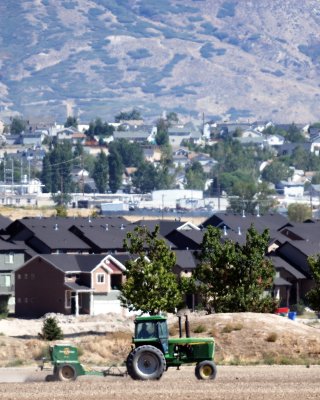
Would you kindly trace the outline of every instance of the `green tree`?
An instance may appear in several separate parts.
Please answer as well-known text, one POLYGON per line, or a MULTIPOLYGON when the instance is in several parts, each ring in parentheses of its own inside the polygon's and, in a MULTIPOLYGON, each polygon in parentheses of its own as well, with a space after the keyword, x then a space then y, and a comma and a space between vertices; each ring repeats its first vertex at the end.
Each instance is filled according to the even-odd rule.
POLYGON ((204 190, 204 189, 206 178, 203 168, 200 162, 196 161, 192 162, 191 166, 187 168, 185 176, 186 180, 186 183, 185 188, 188 189, 200 190, 204 190))
POLYGON ((318 313, 318 316, 320 316, 320 256, 319 254, 315 256, 308 257, 308 262, 315 285, 307 294, 306 297, 309 304, 312 309, 318 313))
POLYGON ((266 181, 271 182, 275 184, 279 183, 282 180, 286 180, 290 177, 292 176, 292 170, 289 169, 285 164, 280 161, 275 160, 270 164, 265 167, 262 172, 262 178, 266 181))
POLYGON ((169 112, 166 117, 166 119, 168 122, 169 126, 170 126, 174 124, 179 122, 179 119, 177 113, 173 112, 169 112))
POLYGON ((168 132, 169 124, 167 120, 162 118, 160 118, 157 122, 157 133, 155 138, 157 146, 165 146, 169 144, 169 137, 168 132))
POLYGON ((139 192, 144 193, 148 193, 159 188, 159 175, 158 171, 154 165, 147 161, 142 163, 135 172, 132 177, 132 184, 139 192))
POLYGON ((64 142, 55 144, 53 149, 46 154, 43 160, 43 165, 41 177, 41 181, 45 186, 45 191, 53 194, 53 198, 58 201, 58 204, 65 204, 69 196, 73 189, 73 185, 71 177, 71 171, 74 160, 71 144, 65 140, 64 142))
POLYGON ((287 131, 286 139, 290 141, 291 142, 303 142, 305 141, 305 137, 303 135, 301 131, 301 129, 299 129, 295 123, 292 123, 289 127, 287 131))
POLYGON ((125 167, 138 167, 144 160, 143 150, 141 146, 137 143, 131 143, 125 139, 120 139, 110 143, 109 150, 113 149, 117 151, 121 158, 122 162, 125 167))
POLYGON ((182 297, 176 277, 172 271, 176 263, 176 258, 174 252, 170 250, 165 241, 158 237, 159 227, 158 225, 153 232, 149 232, 146 227, 139 226, 132 232, 128 233, 125 242, 125 249, 135 257, 126 263, 126 280, 121 290, 121 299, 122 305, 130 310, 139 311, 153 315, 162 312, 173 312, 176 307, 181 303, 182 297))
POLYGON ((68 116, 66 121, 64 125, 64 127, 73 127, 77 129, 78 127, 78 123, 77 118, 72 116, 68 116))
POLYGON ((56 216, 59 217, 67 217, 68 215, 66 206, 65 206, 61 204, 62 205, 57 205, 55 208, 56 212, 56 216))
POLYGON ((44 320, 41 333, 39 333, 39 337, 43 340, 50 341, 63 339, 63 334, 62 330, 59 326, 57 321, 56 318, 52 317, 48 317, 44 320))
POLYGON ((27 126, 27 122, 21 118, 17 117, 13 117, 10 127, 10 133, 13 134, 19 134, 24 131, 26 131, 27 126))
POLYGON ((100 152, 96 159, 92 176, 94 180, 99 193, 104 193, 107 191, 108 187, 108 173, 109 167, 108 158, 104 152, 100 151, 100 152))
POLYGON ((121 112, 115 116, 115 122, 125 121, 134 120, 140 120, 142 119, 141 114, 138 110, 134 109, 130 110, 132 111, 126 112, 121 112))
POLYGON ((288 206, 288 218, 290 221, 297 222, 302 222, 308 219, 312 219, 312 211, 311 207, 306 204, 293 203, 288 206))
POLYGON ((114 131, 114 127, 106 122, 102 122, 101 118, 95 118, 97 119, 91 121, 89 124, 89 128, 85 132, 86 135, 92 138, 95 136, 110 136, 112 135, 114 131))
POLYGON ((266 293, 273 287, 274 268, 270 262, 265 258, 269 237, 267 229, 260 235, 252 225, 247 232, 245 245, 241 245, 230 240, 226 240, 222 242, 220 229, 209 226, 204 236, 198 256, 199 262, 195 272, 195 278, 199 280, 200 284, 199 289, 209 310, 213 308, 215 312, 240 312, 244 311, 261 312, 269 312, 274 310, 276 304, 271 295, 266 293))
POLYGON ((120 188, 122 181, 122 175, 124 171, 124 166, 123 166, 121 158, 119 154, 115 149, 111 148, 110 147, 110 152, 108 157, 109 177, 109 187, 112 193, 116 193, 119 188, 120 188))

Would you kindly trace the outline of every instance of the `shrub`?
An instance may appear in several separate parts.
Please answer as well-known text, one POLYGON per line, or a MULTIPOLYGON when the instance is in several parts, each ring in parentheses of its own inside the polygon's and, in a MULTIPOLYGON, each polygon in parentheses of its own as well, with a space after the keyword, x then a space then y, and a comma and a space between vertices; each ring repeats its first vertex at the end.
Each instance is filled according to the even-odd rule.
POLYGON ((42 331, 43 332, 39 333, 39 337, 43 340, 45 340, 50 341, 63 339, 63 333, 61 329, 58 324, 57 320, 53 317, 50 317, 46 318, 43 324, 42 331))
POLYGON ((273 332, 269 334, 266 339, 267 342, 276 342, 276 341, 278 337, 277 333, 273 332))
POLYGON ((237 324, 227 324, 227 325, 223 327, 222 332, 223 333, 229 333, 233 331, 237 331, 242 329, 243 327, 244 326, 240 323, 235 323, 237 324))
POLYGON ((0 296, 0 318, 5 318, 7 317, 9 312, 8 307, 8 296, 0 296))
POLYGON ((203 325, 199 325, 193 330, 195 334, 196 333, 202 333, 206 331, 206 329, 203 325))

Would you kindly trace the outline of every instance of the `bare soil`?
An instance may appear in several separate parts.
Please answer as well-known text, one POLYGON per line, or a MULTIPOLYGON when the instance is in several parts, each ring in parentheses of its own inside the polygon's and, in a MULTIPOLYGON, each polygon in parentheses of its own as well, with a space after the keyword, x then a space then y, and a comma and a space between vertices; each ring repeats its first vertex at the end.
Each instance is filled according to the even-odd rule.
MULTIPOLYGON (((128 377, 94 377, 84 376, 73 382, 66 383, 60 382, 43 382, 44 376, 41 372, 31 371, 26 383, 0 383, 0 399, 7 400, 41 400, 45 399, 62 400, 86 400, 90 399, 101 400, 133 400, 150 399, 165 400, 170 399, 181 400, 196 399, 207 400, 211 399, 220 400, 246 400, 250 399, 261 400, 267 400, 301 399, 308 400, 320 398, 320 387, 319 383, 320 371, 320 366, 312 366, 308 368, 301 366, 218 366, 217 378, 213 381, 198 381, 194 375, 194 369, 190 367, 183 367, 178 371, 174 369, 170 369, 165 373, 160 381, 135 381, 128 377)), ((15 370, 11 372, 21 376, 24 371, 15 370)))

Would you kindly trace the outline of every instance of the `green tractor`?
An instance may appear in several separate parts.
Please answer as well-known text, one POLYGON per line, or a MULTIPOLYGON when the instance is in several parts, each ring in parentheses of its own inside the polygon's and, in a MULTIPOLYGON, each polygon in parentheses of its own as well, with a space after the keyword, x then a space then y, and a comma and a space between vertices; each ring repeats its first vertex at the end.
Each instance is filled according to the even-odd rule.
MULTIPOLYGON (((73 381, 79 376, 84 375, 111 376, 126 376, 127 374, 134 379, 139 380, 151 380, 160 379, 164 371, 171 367, 175 367, 179 368, 182 364, 196 363, 195 374, 198 379, 214 379, 217 371, 213 361, 215 346, 214 338, 189 338, 189 324, 187 316, 185 322, 186 337, 182 337, 181 317, 179 317, 179 338, 169 338, 168 331, 167 320, 164 316, 158 316, 138 317, 135 320, 135 334, 132 340, 132 350, 129 354, 126 361, 127 371, 123 372, 117 367, 110 367, 104 371, 89 370, 85 369, 79 360, 77 347, 72 345, 63 343, 54 345, 50 347, 50 361, 53 367, 53 374, 46 377, 47 381, 57 380, 64 381, 73 381)), ((45 363, 49 360, 44 359, 41 368, 43 370, 45 363)))
POLYGON ((181 317, 179 317, 179 338, 169 338, 167 320, 164 316, 153 316, 137 317, 135 320, 135 333, 132 341, 133 343, 132 350, 129 354, 126 362, 128 374, 134 379, 139 380, 149 380, 160 379, 164 371, 171 367, 175 367, 179 368, 182 364, 192 364, 196 363, 195 374, 198 379, 215 379, 217 370, 214 360, 215 343, 213 338, 190 338, 189 322, 186 315, 185 324, 186 337, 182 337, 182 330, 181 317))

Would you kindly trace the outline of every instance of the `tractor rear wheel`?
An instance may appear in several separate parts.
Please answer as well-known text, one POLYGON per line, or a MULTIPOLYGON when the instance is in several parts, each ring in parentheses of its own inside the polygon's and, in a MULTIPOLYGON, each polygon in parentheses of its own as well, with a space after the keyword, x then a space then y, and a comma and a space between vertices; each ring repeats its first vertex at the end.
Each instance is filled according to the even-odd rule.
POLYGON ((160 379, 166 367, 166 362, 163 353, 157 348, 153 346, 149 345, 145 345, 135 348, 129 355, 127 359, 127 369, 128 373, 133 379, 142 380, 153 380, 160 379))
POLYGON ((68 364, 64 364, 64 365, 59 366, 57 370, 57 379, 61 381, 73 381, 77 378, 77 374, 75 369, 72 365, 68 364))
POLYGON ((211 361, 202 361, 197 364, 195 370, 195 374, 198 379, 208 380, 211 379, 211 380, 215 379, 217 373, 217 369, 215 363, 211 361))

